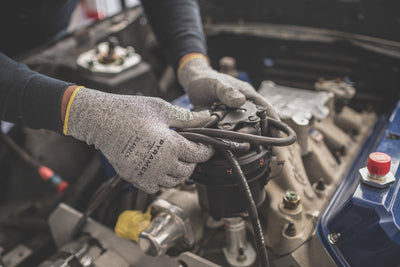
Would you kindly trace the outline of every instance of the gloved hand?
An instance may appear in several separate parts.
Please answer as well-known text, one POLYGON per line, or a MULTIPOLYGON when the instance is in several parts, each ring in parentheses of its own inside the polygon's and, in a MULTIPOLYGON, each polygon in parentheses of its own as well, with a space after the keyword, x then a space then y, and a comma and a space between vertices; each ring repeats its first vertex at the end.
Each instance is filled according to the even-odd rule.
POLYGON ((213 149, 207 146, 190 142, 168 127, 175 127, 180 128, 196 126, 210 116, 209 111, 194 112, 174 106, 159 98, 136 96, 117 95, 105 93, 90 89, 83 88, 74 91, 69 101, 64 124, 64 134, 72 136, 89 144, 94 144, 96 148, 102 151, 120 176, 146 192, 151 193, 157 192, 160 187, 172 187, 182 182, 191 175, 197 162, 207 161, 213 154, 213 149))
POLYGON ((196 53, 185 55, 181 60, 178 69, 178 79, 188 95, 190 100, 194 106, 198 106, 209 107, 214 101, 218 100, 231 107, 240 107, 245 103, 246 99, 250 99, 256 104, 267 108, 268 115, 277 119, 278 117, 270 104, 266 100, 266 99, 256 92, 254 88, 248 83, 237 79, 229 75, 217 72, 210 67, 207 59, 204 55, 196 53))

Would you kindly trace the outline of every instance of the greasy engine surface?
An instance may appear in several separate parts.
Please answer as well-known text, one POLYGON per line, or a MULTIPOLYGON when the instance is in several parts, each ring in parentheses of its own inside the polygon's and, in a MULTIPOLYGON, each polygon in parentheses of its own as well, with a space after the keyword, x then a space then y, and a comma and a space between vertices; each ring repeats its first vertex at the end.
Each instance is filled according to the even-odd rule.
MULTIPOLYGON (((379 140, 394 106, 399 99, 400 61, 394 54, 380 50, 340 36, 333 38, 331 32, 285 27, 274 28, 261 25, 227 24, 222 25, 207 23, 204 28, 208 36, 209 52, 212 65, 218 69, 218 61, 227 55, 236 59, 236 67, 226 66, 235 75, 246 78, 274 106, 282 120, 294 129, 297 135, 297 142, 289 147, 273 147, 269 155, 268 183, 263 189, 264 196, 258 208, 267 248, 272 266, 336 266, 315 232, 318 222, 361 151, 373 151, 375 147, 373 140, 379 140)), ((1 266, 109 266, 165 266, 227 266, 237 256, 225 252, 231 247, 225 237, 235 237, 223 225, 236 225, 247 233, 247 241, 251 244, 254 240, 249 222, 215 221, 198 201, 198 191, 192 182, 151 196, 144 193, 127 184, 110 196, 93 215, 86 225, 81 235, 72 240, 70 234, 97 187, 111 175, 112 171, 93 147, 53 133, 15 127, 8 134, 34 157, 52 168, 72 184, 63 195, 59 195, 2 143, 0 143, 1 172, 0 187, 0 251, 2 258, 1 266), (139 210, 144 212, 151 206, 153 218, 173 220, 175 224, 161 224, 176 227, 172 230, 165 229, 164 235, 175 235, 165 240, 172 240, 160 257, 155 258, 144 253, 135 242, 114 236, 113 228, 118 216, 123 210, 139 210)), ((56 44, 47 45, 20 58, 31 68, 45 74, 114 93, 137 94, 162 97, 170 101, 183 94, 171 70, 162 56, 140 8, 135 8, 71 34, 56 44), (81 63, 78 58, 88 52, 117 47, 121 48, 124 64, 109 68, 100 68, 104 62, 98 62, 86 54, 81 63)), ((238 266, 256 266, 256 261, 251 264, 238 266)))

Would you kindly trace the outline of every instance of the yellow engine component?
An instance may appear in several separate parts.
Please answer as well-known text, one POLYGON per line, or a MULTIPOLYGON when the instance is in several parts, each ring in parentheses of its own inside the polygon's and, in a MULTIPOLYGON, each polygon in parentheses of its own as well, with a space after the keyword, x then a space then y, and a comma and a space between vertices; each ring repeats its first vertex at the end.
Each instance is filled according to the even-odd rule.
POLYGON ((135 210, 129 210, 125 211, 119 215, 115 228, 115 232, 118 237, 129 239, 137 242, 139 234, 149 226, 151 219, 150 208, 145 213, 135 210))

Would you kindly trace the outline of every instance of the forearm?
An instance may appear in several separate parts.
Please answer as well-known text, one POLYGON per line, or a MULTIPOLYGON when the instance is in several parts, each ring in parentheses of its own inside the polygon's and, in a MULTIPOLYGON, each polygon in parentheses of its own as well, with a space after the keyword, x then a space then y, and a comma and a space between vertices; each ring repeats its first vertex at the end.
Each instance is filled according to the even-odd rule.
POLYGON ((33 128, 44 128, 62 133, 61 108, 61 101, 65 90, 72 84, 42 75, 31 70, 25 65, 14 61, 0 52, 0 105, 1 119, 33 128))
POLYGON ((197 1, 179 0, 162 1, 156 0, 142 0, 142 3, 150 23, 156 36, 168 59, 175 69, 177 69, 181 58, 190 53, 200 53, 206 56, 207 52, 205 38, 203 33, 201 20, 197 1))

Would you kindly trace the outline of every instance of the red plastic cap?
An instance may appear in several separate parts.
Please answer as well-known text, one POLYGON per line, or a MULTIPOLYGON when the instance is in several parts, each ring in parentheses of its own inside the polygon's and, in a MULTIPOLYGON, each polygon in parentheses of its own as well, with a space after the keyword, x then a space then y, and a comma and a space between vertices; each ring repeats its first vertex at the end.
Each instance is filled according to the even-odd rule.
POLYGON ((64 181, 63 181, 58 185, 57 189, 59 193, 63 193, 68 187, 69 186, 68 182, 64 181))
POLYGON ((368 158, 367 166, 369 173, 373 175, 382 176, 388 174, 390 170, 391 164, 391 157, 388 155, 384 153, 380 152, 374 152, 369 155, 369 160, 368 158))
POLYGON ((38 170, 38 173, 42 179, 46 181, 50 179, 54 174, 53 170, 52 170, 49 168, 45 166, 41 166, 38 170))

